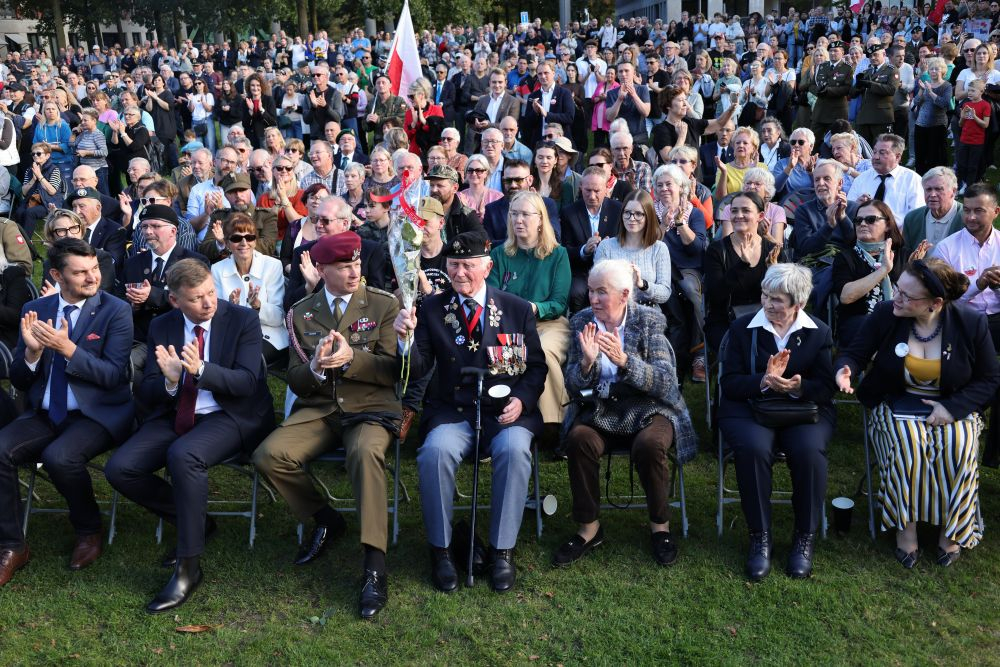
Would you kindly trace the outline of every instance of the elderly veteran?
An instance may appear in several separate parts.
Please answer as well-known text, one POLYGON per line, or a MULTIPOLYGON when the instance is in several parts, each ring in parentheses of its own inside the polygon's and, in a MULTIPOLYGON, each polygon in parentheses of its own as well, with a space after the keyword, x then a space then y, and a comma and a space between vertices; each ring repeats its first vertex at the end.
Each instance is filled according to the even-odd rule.
POLYGON ((394 296, 361 283, 361 238, 350 231, 321 237, 310 252, 323 276, 323 289, 296 304, 288 314, 288 327, 292 338, 288 382, 295 398, 290 416, 255 450, 254 463, 282 495, 299 521, 314 520, 313 536, 305 542, 294 562, 301 566, 318 558, 328 545, 346 532, 346 522, 315 487, 306 469, 309 462, 339 444, 345 448, 347 468, 357 501, 364 552, 364 580, 360 596, 360 616, 370 620, 386 605, 387 593, 385 553, 388 539, 385 453, 399 430, 400 406, 394 387, 398 377, 397 349, 393 323, 399 308, 394 296))
POLYGON ((600 457, 609 449, 628 448, 646 494, 654 562, 664 566, 673 564, 679 552, 669 530, 669 449, 674 444, 681 463, 694 458, 698 447, 688 411, 679 389, 673 351, 664 334, 666 321, 659 309, 636 304, 632 265, 624 259, 598 261, 588 275, 590 306, 573 316, 571 324, 573 335, 566 374, 567 390, 578 397, 585 390, 593 392, 594 403, 573 409, 566 444, 573 501, 572 514, 579 526, 577 534, 560 547, 552 559, 556 566, 570 565, 605 540, 598 516, 600 504, 600 457))

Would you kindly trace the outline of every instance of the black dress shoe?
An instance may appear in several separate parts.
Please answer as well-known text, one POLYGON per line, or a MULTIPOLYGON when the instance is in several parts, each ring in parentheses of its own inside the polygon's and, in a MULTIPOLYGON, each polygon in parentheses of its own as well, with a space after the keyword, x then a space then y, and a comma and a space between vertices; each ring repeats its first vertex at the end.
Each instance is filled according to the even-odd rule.
MULTIPOLYGON (((470 526, 466 521, 460 520, 454 524, 452 531, 452 538, 450 547, 452 562, 456 564, 459 569, 464 572, 468 569, 468 560, 470 537, 470 526)), ((478 576, 483 575, 487 569, 488 559, 488 552, 486 546, 476 534, 473 552, 473 575, 478 576)))
MULTIPOLYGON (((177 562, 176 547, 173 547, 168 553, 161 562, 161 567, 169 569, 173 569, 176 565, 177 562)), ((205 537, 206 539, 212 536, 217 530, 217 523, 213 516, 206 516, 205 531, 205 537)))
POLYGON ((491 573, 490 577, 491 585, 494 591, 500 593, 505 592, 513 588, 516 578, 516 571, 513 560, 513 549, 492 549, 491 568, 491 573))
POLYGON ((960 548, 954 551, 948 551, 940 547, 939 546, 936 562, 939 566, 948 567, 955 563, 960 558, 961 550, 960 548))
POLYGON ((678 548, 676 544, 672 539, 669 531, 660 531, 652 534, 651 538, 652 544, 652 553, 655 561, 662 566, 667 566, 671 565, 677 560, 678 554, 678 548))
POLYGON ((750 532, 750 544, 746 564, 746 574, 751 581, 758 582, 764 579, 769 573, 771 568, 772 538, 768 531, 750 532))
POLYGON ((787 574, 792 578, 801 579, 811 577, 812 569, 812 563, 815 538, 815 533, 810 533, 795 531, 793 538, 792 550, 789 555, 787 565, 787 574))
POLYGON ((169 582, 147 606, 146 610, 150 615, 165 612, 184 604, 201 582, 202 576, 198 557, 192 558, 179 558, 174 573, 169 582))
POLYGON ((603 526, 599 526, 597 532, 593 538, 588 541, 578 534, 576 534, 559 548, 553 557, 553 565, 557 567, 562 567, 567 566, 580 559, 590 551, 603 543, 604 539, 603 526))
POLYGON ((360 593, 359 601, 361 618, 365 620, 372 620, 385 606, 387 602, 387 574, 366 568, 364 575, 364 583, 360 593))
POLYGON ((309 539, 303 543, 294 561, 294 565, 304 565, 313 561, 322 555, 328 545, 346 532, 346 524, 342 518, 339 523, 329 526, 320 524, 316 525, 309 539))
POLYGON ((917 549, 911 552, 907 552, 899 548, 895 548, 894 555, 898 562, 906 569, 913 569, 918 561, 919 557, 919 550, 917 549))
POLYGON ((450 593, 456 590, 458 586, 458 575, 454 563, 452 562, 449 550, 445 548, 438 548, 431 546, 431 554, 432 570, 431 575, 433 584, 438 590, 446 593, 450 593))

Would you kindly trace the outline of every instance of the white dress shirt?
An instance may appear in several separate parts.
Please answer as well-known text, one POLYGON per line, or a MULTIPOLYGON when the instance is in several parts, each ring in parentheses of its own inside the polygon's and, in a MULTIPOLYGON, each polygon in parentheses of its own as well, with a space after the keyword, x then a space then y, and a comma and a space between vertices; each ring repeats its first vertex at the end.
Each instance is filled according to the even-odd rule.
MULTIPOLYGON (((898 165, 885 181, 885 192, 884 201, 891 209, 895 217, 897 225, 901 228, 906 214, 912 210, 925 206, 925 202, 921 178, 917 173, 905 167, 898 165)), ((878 172, 874 169, 870 169, 859 174, 853 181, 848 194, 848 200, 857 201, 862 195, 868 195, 873 197, 881 181, 878 172)))
MULTIPOLYGON (((67 305, 72 305, 77 307, 70 315, 70 326, 71 330, 76 326, 84 304, 86 299, 73 303, 66 302, 60 294, 58 300, 58 311, 53 323, 54 327, 58 330, 62 328, 62 320, 64 316, 64 310, 67 305)), ((69 377, 67 377, 67 402, 66 406, 67 412, 79 409, 79 405, 69 382, 69 377)), ((46 382, 46 386, 42 402, 42 408, 48 410, 50 401, 51 381, 51 371, 46 382)), ((29 369, 34 372, 41 360, 41 356, 34 364, 28 363, 26 364, 29 369)), ((53 354, 59 354, 54 351, 53 354)))
POLYGON ((491 123, 496 124, 498 121, 497 115, 499 111, 501 102, 503 98, 503 92, 498 96, 491 94, 486 111, 491 123))
MULTIPOLYGON (((221 406, 217 402, 212 392, 204 389, 198 389, 195 407, 195 415, 202 415, 209 414, 221 410, 221 406)), ((211 327, 212 321, 208 320, 199 325, 204 330, 203 341, 203 362, 207 365, 210 354, 211 327)), ((184 346, 197 339, 194 330, 196 325, 184 315, 184 346)), ((179 392, 183 384, 186 371, 182 371, 178 384, 171 390, 168 382, 168 393, 175 395, 179 392)), ((180 350, 178 350, 178 356, 180 356, 180 350)))
POLYGON ((784 351, 792 335, 796 332, 802 329, 817 329, 816 324, 804 310, 800 309, 795 320, 783 337, 779 335, 772 324, 767 318, 763 307, 756 314, 747 325, 747 329, 760 328, 771 333, 775 342, 778 352, 784 351))
MULTIPOLYGON (((608 398, 611 387, 618 377, 619 367, 614 364, 605 354, 601 353, 598 356, 599 370, 600 374, 598 384, 598 393, 603 398, 608 398)), ((626 306, 626 311, 621 323, 617 328, 617 333, 620 341, 621 349, 625 350, 625 333, 628 311, 626 306)), ((595 323, 599 332, 607 332, 607 328, 599 319, 595 318, 595 323)))
POLYGON ((933 248, 932 255, 940 258, 949 263, 952 268, 965 274, 970 282, 969 287, 959 301, 968 305, 978 311, 987 315, 1000 313, 1000 298, 994 290, 990 288, 980 291, 976 284, 982 272, 991 267, 1000 265, 1000 236, 994 228, 982 246, 965 228, 944 239, 933 248))

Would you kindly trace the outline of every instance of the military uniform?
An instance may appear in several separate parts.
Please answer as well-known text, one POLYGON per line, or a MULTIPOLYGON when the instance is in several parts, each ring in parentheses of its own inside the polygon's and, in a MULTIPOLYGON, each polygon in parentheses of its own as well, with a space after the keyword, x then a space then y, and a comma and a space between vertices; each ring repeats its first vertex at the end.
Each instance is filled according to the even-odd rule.
POLYGON ((4 217, 0 217, 0 245, 8 263, 22 267, 29 277, 32 273, 32 257, 31 250, 19 227, 14 221, 4 217))
POLYGON ((387 502, 385 472, 385 454, 398 428, 401 406, 394 387, 399 376, 396 335, 392 325, 399 309, 397 300, 389 293, 364 285, 352 295, 337 327, 330 303, 333 298, 326 289, 306 297, 294 305, 287 316, 290 339, 290 360, 287 376, 288 385, 296 397, 290 416, 260 445, 254 455, 255 464, 281 494, 297 518, 303 521, 327 506, 327 498, 317 491, 305 469, 308 462, 337 445, 335 436, 339 431, 340 443, 346 449, 347 467, 354 489, 361 526, 361 541, 384 552, 387 547, 387 502), (346 369, 328 371, 322 380, 312 371, 310 362, 319 343, 333 329, 340 332, 355 352, 354 359, 346 369))
POLYGON ((879 134, 892 132, 894 120, 894 96, 901 83, 897 69, 887 61, 879 67, 873 67, 859 75, 852 89, 852 96, 861 96, 861 104, 855 121, 856 131, 873 147, 879 134))
POLYGON ((848 104, 848 95, 851 91, 853 79, 853 68, 842 60, 835 64, 831 61, 822 64, 816 74, 813 86, 817 99, 812 111, 812 121, 817 147, 821 144, 832 123, 840 119, 848 119, 849 115, 848 104))
MULTIPOLYGON (((258 208, 250 204, 246 213, 254 222, 257 232, 256 249, 264 255, 276 256, 277 231, 277 216, 275 210, 258 208)), ((216 209, 210 216, 208 230, 205 240, 199 245, 198 252, 207 257, 210 262, 214 263, 229 256, 228 249, 219 247, 211 231, 212 227, 217 220, 224 225, 230 216, 237 211, 230 208, 216 209)))

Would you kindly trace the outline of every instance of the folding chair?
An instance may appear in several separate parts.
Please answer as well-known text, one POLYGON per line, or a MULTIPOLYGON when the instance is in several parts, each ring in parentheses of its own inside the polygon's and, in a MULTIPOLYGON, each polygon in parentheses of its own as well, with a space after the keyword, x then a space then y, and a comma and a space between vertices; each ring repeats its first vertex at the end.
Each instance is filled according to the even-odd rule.
MULTIPOLYGON (((601 504, 601 509, 615 509, 619 510, 638 509, 645 507, 646 498, 644 494, 635 494, 633 487, 628 494, 611 494, 611 461, 613 457, 630 457, 630 450, 618 449, 611 451, 607 457, 605 472, 605 502, 601 504), (625 504, 621 504, 615 500, 623 500, 625 504)), ((672 448, 668 453, 668 458, 672 468, 670 496, 678 496, 678 499, 670 502, 671 507, 680 509, 681 514, 682 534, 686 539, 688 535, 688 524, 683 466, 676 457, 676 452, 672 448)))
MULTIPOLYGON (((392 496, 392 502, 388 510, 392 517, 391 545, 395 547, 398 543, 399 527, 399 504, 401 491, 406 502, 410 503, 410 497, 405 485, 400 478, 399 471, 401 440, 397 436, 394 447, 394 457, 392 465, 386 467, 387 474, 391 475, 393 483, 392 496)), ((346 466, 346 451, 342 446, 316 458, 307 466, 307 471, 313 479, 322 489, 328 500, 335 505, 337 510, 343 512, 357 512, 353 498, 341 498, 335 495, 329 488, 311 469, 312 465, 319 463, 332 463, 346 466)), ((300 522, 297 527, 298 543, 302 543, 304 531, 304 525, 300 522)))
MULTIPOLYGON (((740 502, 740 494, 738 489, 728 488, 725 484, 725 475, 726 467, 734 457, 733 452, 726 446, 725 441, 721 428, 717 428, 717 449, 718 471, 717 502, 717 513, 716 520, 718 536, 721 540, 724 528, 724 509, 726 505, 740 502)), ((728 331, 720 345, 717 396, 721 398, 721 379, 724 369, 724 359, 725 351, 729 341, 728 331)), ((778 504, 791 505, 791 498, 792 492, 787 490, 772 490, 771 505, 778 504)), ((828 525, 825 501, 822 508, 821 527, 821 536, 826 539, 828 525)), ((775 464, 785 460, 785 454, 779 451, 775 457, 775 464)))
MULTIPOLYGON (((27 536, 30 517, 35 514, 69 514, 69 508, 44 508, 36 507, 35 503, 41 501, 35 490, 36 481, 40 477, 52 484, 51 479, 46 475, 40 462, 36 462, 23 466, 29 471, 29 478, 27 483, 21 482, 27 488, 27 495, 24 502, 23 529, 25 537, 27 536)), ((116 532, 116 523, 119 494, 115 489, 112 494, 110 503, 99 502, 98 504, 109 504, 108 509, 102 510, 102 514, 109 517, 109 522, 107 544, 112 545, 116 532)), ((103 467, 89 462, 86 468, 103 474, 103 467)))

